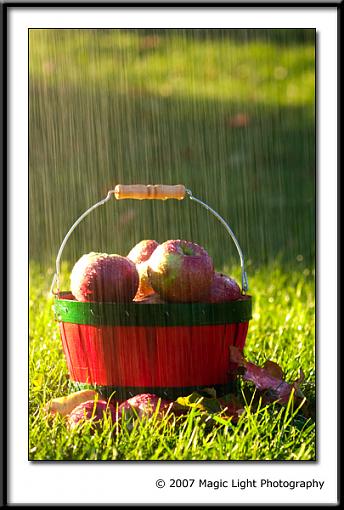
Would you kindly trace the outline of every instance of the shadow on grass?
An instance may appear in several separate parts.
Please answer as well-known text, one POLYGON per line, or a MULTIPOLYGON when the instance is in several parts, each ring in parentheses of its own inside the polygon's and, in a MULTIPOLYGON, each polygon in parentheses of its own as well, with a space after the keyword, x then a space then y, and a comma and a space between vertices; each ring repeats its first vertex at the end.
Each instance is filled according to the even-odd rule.
MULTIPOLYGON (((198 28, 194 29, 127 29, 128 32, 135 32, 144 37, 149 36, 155 36, 170 37, 171 34, 185 39, 204 40, 224 40, 228 39, 244 43, 257 41, 266 42, 270 42, 281 45, 306 44, 313 43, 315 36, 315 29, 299 29, 285 28, 278 29, 274 28, 262 29, 245 28, 235 29, 209 29, 198 28)), ((111 33, 112 29, 104 29, 104 32, 111 33)))

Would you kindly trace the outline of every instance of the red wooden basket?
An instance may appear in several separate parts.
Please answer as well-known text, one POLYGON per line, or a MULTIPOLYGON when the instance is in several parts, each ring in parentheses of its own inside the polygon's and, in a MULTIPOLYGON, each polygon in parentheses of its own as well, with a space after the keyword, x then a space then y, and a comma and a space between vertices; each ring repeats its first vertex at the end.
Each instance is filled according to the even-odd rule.
POLYGON ((107 197, 90 208, 75 222, 62 242, 56 261, 56 271, 52 286, 52 291, 56 284, 54 310, 59 326, 65 356, 72 385, 77 388, 94 387, 107 398, 115 392, 115 398, 124 399, 139 393, 154 393, 162 397, 173 398, 209 387, 215 387, 218 396, 230 391, 234 377, 232 371, 234 365, 230 359, 229 346, 234 345, 243 350, 252 311, 252 299, 246 293, 248 287, 242 251, 230 227, 212 208, 192 195, 184 186, 143 186, 139 185, 127 186, 117 185, 115 189, 108 192, 107 197), (110 199, 113 194, 117 198, 158 199, 176 198, 180 200, 186 196, 202 205, 219 219, 233 239, 240 257, 242 274, 242 299, 218 304, 202 303, 175 303, 157 304, 77 302, 70 292, 61 292, 59 288, 60 260, 66 241, 74 229, 87 214, 110 199))

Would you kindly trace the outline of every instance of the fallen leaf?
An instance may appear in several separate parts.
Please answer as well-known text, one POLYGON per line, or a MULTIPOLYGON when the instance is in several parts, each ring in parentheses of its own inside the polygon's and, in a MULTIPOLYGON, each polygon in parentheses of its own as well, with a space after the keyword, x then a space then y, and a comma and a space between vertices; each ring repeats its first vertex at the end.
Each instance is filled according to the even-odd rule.
POLYGON ((205 397, 196 392, 194 392, 187 396, 177 398, 176 402, 185 408, 194 408, 198 409, 202 411, 209 412, 213 413, 221 411, 221 406, 219 402, 216 398, 211 398, 205 397))
POLYGON ((241 351, 236 346, 230 346, 230 355, 232 363, 236 363, 239 369, 244 367, 244 372, 241 374, 244 380, 252 382, 260 393, 261 392, 264 403, 268 403, 277 402, 281 404, 287 404, 294 389, 294 399, 298 401, 305 398, 299 387, 305 378, 302 369, 300 371, 300 376, 297 380, 290 384, 282 379, 283 375, 282 369, 275 363, 270 361, 266 362, 264 367, 260 367, 250 362, 246 361, 241 351))
POLYGON ((251 120, 248 114, 242 113, 237 113, 237 114, 227 117, 225 121, 226 126, 233 128, 238 128, 245 127, 249 125, 251 120))
POLYGON ((207 420, 214 414, 221 413, 222 418, 229 419, 231 418, 234 423, 236 423, 239 417, 244 411, 244 404, 233 394, 228 394, 219 398, 205 397, 196 392, 195 392, 185 397, 179 397, 176 402, 187 412, 189 409, 195 408, 201 411, 205 415, 207 420))
POLYGON ((244 404, 235 394, 229 394, 219 398, 220 405, 224 413, 222 416, 227 418, 231 418, 234 423, 238 423, 237 422, 239 418, 244 412, 244 404))
POLYGON ((202 393, 205 397, 206 396, 213 398, 216 398, 217 396, 216 389, 211 387, 205 387, 207 388, 202 388, 202 393))
POLYGON ((282 368, 275 362, 271 361, 272 360, 267 360, 265 363, 263 368, 272 376, 276 378, 283 379, 284 375, 282 368))
POLYGON ((51 400, 44 406, 43 410, 48 414, 59 414, 65 416, 69 414, 74 408, 83 403, 90 400, 94 400, 99 394, 94 390, 83 390, 81 391, 75 392, 67 396, 56 398, 51 400))

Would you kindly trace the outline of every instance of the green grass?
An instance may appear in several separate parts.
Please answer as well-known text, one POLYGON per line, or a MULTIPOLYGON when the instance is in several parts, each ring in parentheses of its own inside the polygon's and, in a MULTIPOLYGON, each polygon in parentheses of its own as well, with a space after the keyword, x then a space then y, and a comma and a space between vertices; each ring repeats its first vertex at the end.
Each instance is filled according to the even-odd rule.
MULTIPOLYGON (((222 420, 220 415, 213 415, 214 423, 206 422, 195 408, 186 417, 159 420, 155 417, 137 421, 131 431, 105 421, 102 430, 91 435, 89 422, 74 431, 68 431, 64 419, 58 417, 51 421, 47 419, 42 409, 48 399, 68 395, 68 374, 57 326, 54 320, 51 300, 48 296, 49 285, 53 270, 43 271, 36 264, 31 264, 30 269, 30 434, 29 457, 33 460, 315 460, 315 422, 293 407, 282 408, 275 404, 264 407, 251 405, 250 399, 246 402, 245 411, 236 425, 222 420)), ((253 318, 250 324, 245 350, 248 359, 259 364, 268 359, 278 362, 282 367, 287 381, 296 380, 300 366, 305 374, 305 382, 302 388, 312 411, 315 403, 315 333, 314 270, 301 264, 298 270, 284 271, 278 264, 250 271, 250 287, 254 300, 253 318)), ((240 388, 247 395, 251 388, 250 384, 240 382, 240 388)), ((64 264, 64 288, 68 287, 68 266, 64 264)), ((236 278, 239 274, 238 267, 230 271, 236 278)))
POLYGON ((92 86, 111 84, 112 88, 123 93, 153 94, 164 97, 170 96, 185 97, 189 99, 210 98, 233 100, 241 102, 251 101, 269 104, 273 103, 281 105, 314 104, 314 69, 313 65, 315 50, 311 37, 300 52, 300 45, 291 45, 286 36, 284 45, 272 44, 267 32, 265 40, 238 41, 227 37, 199 39, 191 36, 192 32, 169 31, 164 35, 157 33, 148 35, 136 30, 127 31, 121 30, 104 31, 100 30, 49 30, 30 30, 30 43, 34 49, 30 66, 33 77, 63 85, 68 84, 76 86, 88 84, 92 86))

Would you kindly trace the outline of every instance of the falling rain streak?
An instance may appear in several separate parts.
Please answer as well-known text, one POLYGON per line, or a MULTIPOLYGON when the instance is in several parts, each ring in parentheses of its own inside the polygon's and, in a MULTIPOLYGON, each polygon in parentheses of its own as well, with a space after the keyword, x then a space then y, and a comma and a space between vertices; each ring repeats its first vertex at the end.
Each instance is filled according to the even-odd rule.
MULTIPOLYGON (((233 229, 248 260, 255 265, 271 263, 277 259, 285 265, 314 265, 315 245, 315 34, 312 30, 126 30, 119 29, 46 30, 31 29, 29 43, 30 83, 29 87, 30 169, 30 259, 46 267, 52 267, 62 239, 74 221, 90 206, 104 197, 118 183, 173 184, 182 183, 221 214, 233 229)), ((151 238, 160 242, 175 238, 190 239, 203 245, 213 257, 217 267, 239 262, 235 247, 221 225, 206 211, 190 201, 118 201, 112 200, 84 220, 71 237, 64 253, 64 259, 74 263, 84 252, 97 251, 126 255, 133 245, 142 239, 151 238)))

